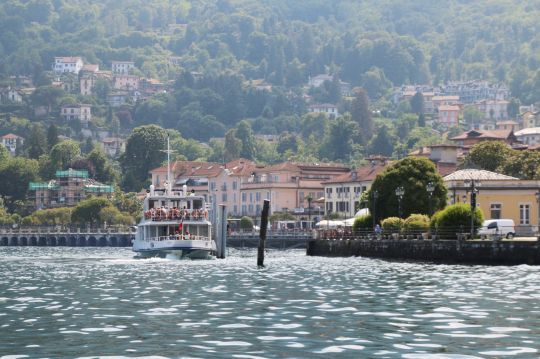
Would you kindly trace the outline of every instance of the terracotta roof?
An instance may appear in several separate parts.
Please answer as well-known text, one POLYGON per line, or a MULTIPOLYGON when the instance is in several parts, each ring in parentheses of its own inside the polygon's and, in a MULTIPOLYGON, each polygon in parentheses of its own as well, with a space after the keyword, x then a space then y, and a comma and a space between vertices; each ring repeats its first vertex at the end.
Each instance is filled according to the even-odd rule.
POLYGON ((93 72, 97 72, 99 69, 99 65, 95 64, 84 64, 82 70, 84 71, 93 72))
POLYGON ((23 139, 23 137, 16 135, 12 133, 8 133, 10 134, 7 134, 1 137, 1 138, 10 139, 23 139))
MULTIPOLYGON (((218 163, 207 162, 193 161, 175 161, 170 164, 171 171, 176 177, 181 176, 216 176, 224 167, 218 163)), ((167 166, 162 166, 149 171, 152 172, 158 172, 167 173, 167 166)))
POLYGON ((471 138, 490 139, 498 139, 505 140, 510 137, 511 134, 513 134, 513 129, 503 129, 501 130, 471 130, 463 133, 457 136, 450 138, 452 140, 459 140, 471 138))
POLYGON ((518 178, 505 175, 489 171, 484 170, 472 169, 462 169, 454 172, 448 175, 443 178, 444 181, 455 181, 476 180, 480 181, 497 180, 518 180, 518 178))
POLYGON ((372 166, 371 165, 365 166, 360 167, 357 169, 336 177, 330 180, 323 182, 324 184, 337 183, 345 183, 367 181, 373 181, 377 175, 383 171, 386 167, 386 165, 377 164, 372 166))

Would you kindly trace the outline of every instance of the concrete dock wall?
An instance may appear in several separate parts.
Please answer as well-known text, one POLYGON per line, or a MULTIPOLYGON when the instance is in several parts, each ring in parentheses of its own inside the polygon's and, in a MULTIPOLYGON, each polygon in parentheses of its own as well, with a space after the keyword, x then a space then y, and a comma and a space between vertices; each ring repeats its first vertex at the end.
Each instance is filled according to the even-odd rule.
POLYGON ((448 263, 461 263, 497 265, 540 264, 540 242, 536 241, 474 241, 452 240, 376 240, 354 239, 316 239, 308 242, 307 247, 307 255, 314 256, 344 257, 357 256, 401 260, 409 260, 448 263))
POLYGON ((83 247, 131 247, 133 234, 127 233, 109 233, 111 234, 97 233, 86 234, 80 233, 2 233, 0 236, 0 246, 60 246, 83 247))

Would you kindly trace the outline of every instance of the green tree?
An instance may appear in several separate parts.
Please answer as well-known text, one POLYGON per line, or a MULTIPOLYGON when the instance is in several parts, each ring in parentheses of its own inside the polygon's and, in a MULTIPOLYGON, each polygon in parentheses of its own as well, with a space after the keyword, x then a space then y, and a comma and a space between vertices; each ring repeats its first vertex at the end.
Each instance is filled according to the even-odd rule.
POLYGON ((5 163, 10 159, 10 154, 8 149, 2 144, 0 144, 0 164, 5 163))
POLYGON ((440 175, 432 162, 425 158, 407 157, 390 165, 374 180, 368 196, 369 200, 369 208, 375 213, 377 222, 385 218, 393 216, 398 216, 399 203, 399 199, 395 192, 398 187, 403 187, 404 193, 401 203, 402 215, 406 217, 413 213, 419 213, 428 214, 431 205, 432 210, 437 210, 444 207, 446 203, 447 190, 440 175), (429 193, 427 191, 427 185, 430 181, 434 186, 434 190, 430 199, 429 193), (374 202, 373 191, 377 191, 378 197, 374 202), (375 210, 372 209, 375 204, 375 210))
POLYGON ((243 120, 238 123, 235 134, 235 137, 241 141, 240 157, 245 158, 253 161, 256 157, 256 143, 254 135, 250 125, 247 121, 243 120))
POLYGON ((371 112, 369 108, 369 101, 366 92, 362 89, 356 90, 354 99, 351 105, 351 112, 352 120, 357 123, 360 131, 360 141, 362 145, 365 145, 373 135, 373 124, 371 112))
POLYGON ((469 105, 464 107, 463 116, 463 118, 465 122, 469 127, 469 128, 473 128, 477 125, 481 123, 483 121, 484 117, 483 113, 476 107, 471 105, 469 105))
POLYGON ((358 135, 358 125, 352 121, 350 115, 348 114, 339 117, 336 119, 331 121, 328 129, 322 142, 323 142, 320 149, 321 156, 330 160, 335 160, 346 161, 350 160, 353 150, 353 139, 358 135))
POLYGON ((45 131, 42 125, 38 123, 33 125, 31 129, 28 137, 25 144, 26 150, 28 154, 28 158, 37 159, 43 154, 47 153, 47 139, 45 131))
POLYGON ((66 140, 57 144, 51 149, 50 154, 50 159, 52 166, 58 170, 66 169, 69 164, 81 155, 81 151, 78 142, 71 140, 66 140))
POLYGON ((524 180, 540 180, 540 153, 536 151, 530 151, 510 150, 508 155, 505 159, 504 163, 500 165, 499 170, 506 175, 517 177, 524 180))
POLYGON ((225 135, 224 154, 224 160, 227 162, 240 157, 242 146, 242 142, 236 137, 234 129, 229 129, 225 135))
POLYGON ((158 167, 166 157, 163 151, 166 147, 166 142, 167 132, 161 127, 154 125, 148 125, 135 128, 127 140, 125 153, 121 156, 120 160, 123 171, 123 181, 122 186, 125 190, 132 191, 139 191, 144 187, 149 177, 149 171, 154 168, 158 167))
POLYGON ((283 154, 287 151, 291 151, 291 152, 295 153, 298 151, 299 145, 299 141, 298 137, 294 134, 287 132, 283 132, 280 136, 278 140, 277 149, 278 153, 283 154))
POLYGON ((494 171, 503 166, 511 152, 511 150, 506 143, 499 141, 482 141, 472 147, 465 159, 464 164, 467 166, 473 166, 483 170, 494 171))
MULTIPOLYGON (((471 220, 472 210, 469 204, 460 203, 451 205, 433 215, 431 225, 432 228, 437 230, 439 236, 444 239, 456 239, 456 233, 471 233, 471 220)), ((473 221, 475 230, 481 227, 484 217, 481 209, 477 207, 474 212, 473 221)))
POLYGON ((94 170, 93 178, 101 182, 108 183, 113 183, 117 182, 119 176, 108 159, 103 151, 98 148, 94 148, 86 157, 87 161, 91 164, 94 170))
POLYGON ((243 216, 240 220, 240 228, 245 231, 250 231, 252 230, 254 225, 253 221, 250 217, 246 216, 243 216))
POLYGON ((39 169, 38 164, 36 160, 17 157, 8 160, 8 161, 0 163, 0 196, 4 198, 4 203, 10 212, 14 212, 16 201, 25 201, 29 188, 29 183, 37 181, 39 169))
POLYGON ((94 197, 90 197, 80 202, 73 210, 71 216, 71 221, 75 223, 82 224, 96 224, 101 223, 100 213, 103 208, 113 207, 112 203, 108 199, 104 198, 94 197))
POLYGON ((53 107, 57 106, 61 97, 65 95, 65 93, 63 89, 53 86, 43 86, 38 88, 34 91, 30 97, 30 102, 35 106, 42 106, 46 107, 47 111, 47 115, 49 115, 53 107))
POLYGON ((394 136, 389 133, 389 129, 385 126, 381 126, 378 130, 376 135, 370 142, 368 148, 368 153, 372 155, 376 155, 391 156, 394 150, 394 143, 397 142, 394 136))
POLYGON ((58 129, 55 124, 52 124, 48 127, 47 132, 47 140, 48 148, 51 149, 59 142, 58 137, 58 129))
POLYGON ((417 91, 413 97, 410 100, 411 109, 415 114, 420 115, 425 113, 425 103, 423 94, 421 92, 417 91))

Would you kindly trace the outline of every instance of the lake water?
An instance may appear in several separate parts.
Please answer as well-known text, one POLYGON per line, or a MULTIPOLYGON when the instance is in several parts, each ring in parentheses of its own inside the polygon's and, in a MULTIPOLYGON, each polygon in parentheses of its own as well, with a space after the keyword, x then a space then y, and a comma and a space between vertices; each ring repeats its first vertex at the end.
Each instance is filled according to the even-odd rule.
POLYGON ((540 267, 525 266, 503 267, 441 265, 391 262, 361 258, 332 258, 306 257, 303 251, 268 252, 264 269, 256 269, 256 251, 232 251, 226 260, 198 261, 177 261, 162 259, 137 260, 129 249, 102 248, 0 247, 0 358, 35 357, 66 358, 81 357, 260 358, 540 358, 540 267))

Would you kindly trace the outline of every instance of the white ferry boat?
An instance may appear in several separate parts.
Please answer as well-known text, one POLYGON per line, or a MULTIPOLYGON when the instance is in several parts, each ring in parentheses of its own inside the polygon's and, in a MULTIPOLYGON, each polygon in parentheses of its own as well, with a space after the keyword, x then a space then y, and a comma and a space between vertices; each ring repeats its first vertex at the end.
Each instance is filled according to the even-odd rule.
POLYGON ((143 217, 137 228, 132 250, 142 257, 169 257, 181 259, 185 258, 194 259, 208 259, 214 257, 216 253, 216 244, 212 237, 212 225, 208 218, 208 210, 203 196, 198 196, 188 193, 185 185, 182 190, 173 190, 169 182, 165 182, 165 189, 155 189, 152 184, 144 200, 143 217))

